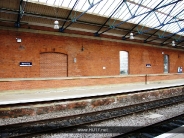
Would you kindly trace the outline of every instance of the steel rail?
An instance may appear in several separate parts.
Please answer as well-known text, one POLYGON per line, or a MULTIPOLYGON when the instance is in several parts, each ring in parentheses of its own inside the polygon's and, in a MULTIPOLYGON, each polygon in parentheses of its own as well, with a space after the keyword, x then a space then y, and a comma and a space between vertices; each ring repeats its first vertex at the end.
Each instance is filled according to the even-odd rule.
POLYGON ((90 113, 80 114, 72 116, 63 117, 45 120, 30 122, 23 123, 17 124, 13 124, 4 126, 0 126, 0 137, 22 137, 31 136, 48 133, 52 133, 54 131, 59 131, 67 129, 76 128, 74 127, 79 126, 98 122, 111 119, 128 115, 134 113, 136 113, 150 110, 151 109, 156 109, 158 108, 167 106, 182 102, 184 102, 184 95, 179 95, 181 96, 176 96, 174 97, 157 100, 149 102, 142 103, 129 106, 116 108, 100 111, 90 113))

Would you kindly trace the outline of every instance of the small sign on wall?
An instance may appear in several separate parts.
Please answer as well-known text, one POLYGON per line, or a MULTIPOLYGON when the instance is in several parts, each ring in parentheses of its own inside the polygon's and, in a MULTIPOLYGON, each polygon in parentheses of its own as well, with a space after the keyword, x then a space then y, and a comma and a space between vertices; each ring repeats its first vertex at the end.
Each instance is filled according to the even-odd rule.
POLYGON ((32 66, 32 62, 20 62, 20 64, 18 65, 23 66, 32 66))
POLYGON ((182 73, 182 67, 178 67, 178 73, 182 73))
POLYGON ((151 64, 146 64, 146 67, 151 67, 151 64))

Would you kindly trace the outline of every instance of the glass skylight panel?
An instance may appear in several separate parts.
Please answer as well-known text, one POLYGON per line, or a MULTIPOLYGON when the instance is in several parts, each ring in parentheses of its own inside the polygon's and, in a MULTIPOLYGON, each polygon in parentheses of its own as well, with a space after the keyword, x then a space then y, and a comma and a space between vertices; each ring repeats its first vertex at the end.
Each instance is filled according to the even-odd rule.
POLYGON ((183 10, 184 10, 183 5, 184 5, 184 1, 180 2, 182 3, 177 4, 175 10, 177 11, 182 9, 183 10))
POLYGON ((164 13, 170 14, 168 13, 172 10, 171 14, 175 9, 176 11, 176 6, 174 7, 175 4, 174 4, 172 5, 171 5, 161 9, 160 11, 164 13), (174 8, 174 9, 173 10, 173 8, 174 8))
POLYGON ((153 23, 154 19, 154 18, 151 19, 147 20, 144 24, 143 22, 139 23, 144 26, 146 26, 144 25, 148 26, 152 28, 154 26, 155 27, 157 25, 153 23))
MULTIPOLYGON (((98 5, 98 7, 94 10, 96 11, 92 11, 94 12, 92 13, 99 14, 100 11, 104 8, 104 4, 107 2, 104 0, 105 1, 101 1, 98 5)), ((94 4, 95 4, 95 3, 94 2, 94 4)), ((94 7, 93 6, 93 8, 94 8, 94 7)))
POLYGON ((89 13, 93 14, 94 12, 98 7, 98 5, 95 5, 94 7, 89 10, 89 13))
MULTIPOLYGON (((137 10, 136 15, 139 15, 149 11, 151 10, 146 8, 140 7, 139 6, 138 12, 137 10)), ((145 13, 144 15, 146 15, 145 13)))
POLYGON ((53 5, 54 1, 47 0, 46 3, 49 5, 53 5))
POLYGON ((152 0, 148 3, 147 7, 149 7, 153 9, 154 8, 161 2, 156 0, 152 0))
POLYGON ((174 21, 173 18, 174 17, 168 16, 166 20, 164 19, 165 20, 164 24, 169 22, 173 22, 174 21))
MULTIPOLYGON (((103 10, 103 8, 106 5, 106 2, 104 0, 105 4, 103 5, 100 4, 104 1, 101 1, 100 3, 98 3, 100 0, 96 0, 96 1, 95 0, 93 4, 96 4, 97 6, 94 6, 90 10, 87 11, 88 13, 95 13, 95 14, 99 14, 100 11, 103 10), (98 13, 97 12, 95 12, 99 8, 99 10, 98 13), (102 6, 101 8, 98 7, 102 6), (98 4, 97 3, 98 3, 98 4)), ((87 2, 89 6, 87 8, 89 8, 90 6, 89 2, 87 2)))
POLYGON ((176 33, 180 30, 178 26, 175 24, 171 24, 173 25, 167 25, 163 27, 163 31, 169 32, 176 33))
POLYGON ((176 33, 180 31, 181 30, 179 26, 176 24, 171 24, 173 25, 169 25, 171 26, 167 29, 174 33, 176 33))
POLYGON ((150 26, 151 28, 159 26, 161 24, 157 21, 156 20, 155 22, 156 18, 151 18, 153 19, 150 19, 148 23, 146 25, 150 26))
POLYGON ((168 30, 168 29, 170 26, 170 24, 166 24, 168 25, 163 26, 162 30, 164 31, 168 30))
POLYGON ((133 4, 134 6, 133 10, 132 11, 133 15, 137 15, 140 11, 139 11, 141 7, 138 5, 133 4))
MULTIPOLYGON (((84 2, 85 1, 81 1, 79 0, 78 6, 79 4, 80 6, 80 10, 77 11, 82 11, 82 7, 83 8, 87 3, 88 5, 87 0, 84 2)), ((79 9, 78 7, 77 9, 79 9)))
POLYGON ((117 9, 116 13, 113 14, 115 15, 120 12, 120 10, 122 9, 122 6, 121 6, 118 8, 118 6, 121 4, 121 1, 119 0, 117 1, 117 0, 114 1, 111 1, 111 3, 109 2, 107 3, 107 6, 106 6, 107 8, 104 10, 104 12, 102 13, 102 15, 111 16, 112 13, 117 9), (114 2, 118 2, 118 3, 114 4, 114 2), (110 5, 108 6, 108 5, 110 5), (118 9, 117 8, 118 8, 118 9))
POLYGON ((138 7, 134 4, 131 4, 130 2, 129 8, 132 14, 133 15, 134 15, 137 8, 138 7))
POLYGON ((62 4, 62 7, 66 7, 64 8, 68 7, 70 0, 64 0, 62 4))
MULTIPOLYGON (((143 0, 143 3, 141 5, 147 6, 151 1, 152 0, 143 0)), ((142 1, 139 0, 137 1, 136 2, 136 3, 140 3, 142 1)))
MULTIPOLYGON (((146 26, 144 25, 152 27, 151 23, 152 25, 155 20, 155 18, 153 14, 149 16, 143 20, 140 24, 144 26, 146 26)), ((156 20, 157 20, 157 19, 156 18, 156 20)))
POLYGON ((120 11, 116 12, 115 16, 114 14, 112 18, 117 18, 115 19, 121 20, 127 16, 129 16, 129 13, 127 13, 129 12, 125 13, 126 10, 121 10, 124 8, 122 7, 120 11))
POLYGON ((182 14, 184 14, 184 8, 180 7, 181 8, 176 8, 171 14, 171 16, 176 16, 177 14, 177 18, 182 19, 184 18, 181 18, 182 14), (182 13, 181 11, 182 8, 182 13))
POLYGON ((76 11, 80 11, 80 10, 82 6, 82 4, 81 6, 79 2, 80 2, 79 0, 78 3, 76 3, 76 5, 75 4, 76 1, 74 0, 73 0, 70 5, 69 8, 72 9, 73 8, 74 4, 75 6, 74 9, 72 10, 76 11))
MULTIPOLYGON (((68 6, 69 9, 72 9, 76 1, 77 0, 71 0, 68 6)), ((79 6, 77 3, 76 7, 79 6)))
POLYGON ((129 22, 136 24, 140 22, 142 20, 142 16, 140 17, 136 17, 130 20, 129 22))
MULTIPOLYGON (((140 4, 146 7, 148 7, 148 3, 149 4, 151 0, 143 0, 142 4, 140 4)), ((139 1, 135 3, 139 3, 138 4, 142 1, 138 0, 139 1)))
POLYGON ((163 14, 159 13, 157 13, 157 15, 161 23, 163 23, 163 22, 167 16, 163 14))
POLYGON ((60 7, 62 7, 64 0, 62 0, 60 7))
POLYGON ((72 8, 74 6, 71 5, 72 1, 73 0, 68 0, 69 2, 67 8, 72 8))
POLYGON ((38 0, 25 0, 23 1, 34 2, 38 2, 38 0))
MULTIPOLYGON (((94 13, 94 11, 98 8, 99 4, 96 4, 90 11, 90 13, 94 13)), ((101 2, 102 2, 102 1, 101 0, 101 2)), ((90 2, 88 2, 88 3, 89 3, 90 2)), ((89 11, 88 10, 88 12, 89 12, 89 11)), ((88 1, 88 0, 87 0, 87 1, 88 1)))
POLYGON ((123 4, 121 8, 121 12, 120 10, 119 13, 121 16, 119 18, 120 20, 125 16, 127 15, 128 11, 127 12, 127 8, 125 4, 123 4), (125 13, 126 11, 127 13, 125 13))
POLYGON ((121 6, 116 12, 113 16, 113 18, 117 18, 117 19, 121 20, 121 18, 123 18, 124 13, 125 15, 125 10, 123 10, 125 6, 126 9, 125 4, 122 4, 121 6))
MULTIPOLYGON (((103 14, 107 9, 107 5, 108 1, 106 1, 103 6, 101 10, 99 12, 100 15, 104 15, 103 14)), ((112 6, 111 8, 108 10, 112 10, 112 6)), ((89 14, 91 12, 89 9, 89 14)), ((108 3, 108 5, 109 5, 109 4, 108 3)))
POLYGON ((125 20, 126 20, 131 18, 132 16, 128 9, 126 5, 124 4, 123 8, 121 9, 125 9, 122 13, 122 17, 119 18, 125 20))
POLYGON ((180 24, 183 29, 184 27, 184 21, 182 22, 182 21, 178 23, 180 24))
POLYGON ((168 16, 164 13, 157 12, 157 14, 156 12, 157 16, 161 23, 165 22, 163 21, 170 17, 172 18, 170 14, 170 16, 168 16))
POLYGON ((159 25, 162 24, 166 16, 165 15, 160 13, 156 13, 155 18, 154 24, 155 23, 157 22, 159 25))
POLYGON ((39 0, 39 2, 46 3, 46 0, 39 0))
MULTIPOLYGON (((122 16, 126 10, 125 3, 122 3, 118 10, 117 9, 116 13, 112 16, 117 17, 119 18, 121 14, 122 16), (125 8, 124 9, 124 7, 125 7, 125 8)), ((117 7, 114 9, 115 10, 117 7)), ((119 2, 119 4, 120 4, 120 3, 119 2)))
MULTIPOLYGON (((106 15, 111 16, 111 15, 115 10, 117 7, 111 8, 111 7, 113 4, 115 0, 113 1, 107 1, 107 4, 106 9, 102 15, 102 16, 106 15), (111 2, 112 2, 112 3, 111 4, 111 2), (111 9, 113 10, 110 10, 111 9)), ((119 2, 119 4, 120 4, 120 3, 119 2)))
MULTIPOLYGON (((90 5, 88 1, 89 0, 85 1, 85 3, 81 9, 81 11, 86 11, 90 6, 90 5)), ((92 9, 96 7, 94 5, 94 7, 92 9)), ((99 6, 99 5, 100 4, 96 5, 99 6)), ((84 2, 84 1, 83 0, 83 2, 84 2)), ((94 2, 94 4, 95 4, 95 3, 94 2)), ((89 11, 88 12, 89 14, 89 11)))
POLYGON ((59 7, 61 6, 62 2, 61 0, 55 0, 53 4, 54 6, 59 7))

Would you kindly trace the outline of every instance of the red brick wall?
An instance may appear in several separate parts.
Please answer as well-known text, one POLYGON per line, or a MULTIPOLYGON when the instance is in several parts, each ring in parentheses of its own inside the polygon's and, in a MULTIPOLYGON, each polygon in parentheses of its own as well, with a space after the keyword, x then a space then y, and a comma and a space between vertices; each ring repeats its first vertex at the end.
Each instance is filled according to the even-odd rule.
POLYGON ((152 47, 144 46, 140 44, 138 45, 134 44, 122 43, 116 42, 75 37, 58 36, 42 34, 20 32, 8 31, 4 30, 0 30, 0 78, 29 78, 40 77, 40 53, 47 52, 57 52, 65 54, 68 56, 68 76, 88 76, 119 75, 119 51, 125 50, 129 52, 129 74, 159 74, 163 73, 163 57, 162 52, 169 55, 170 61, 170 73, 177 73, 177 67, 180 66, 184 67, 184 56, 183 51, 171 50, 152 47), (33 65, 30 67, 20 67, 18 63, 23 61, 32 62, 33 65), (22 42, 17 44, 16 38, 21 38, 22 42), (151 68, 146 68, 145 64, 151 64, 151 68), (82 46, 85 47, 83 51, 81 50, 82 46), (76 58, 76 63, 74 63, 74 58, 76 58), (103 69, 104 66, 107 69, 103 69))
POLYGON ((144 82, 145 80, 145 76, 133 76, 129 77, 116 77, 94 78, 77 78, 61 79, 55 79, 47 80, 49 79, 43 80, 23 80, 5 81, 1 81, 0 84, 1 84, 0 91, 3 90, 19 90, 23 89, 25 90, 32 89, 36 89, 53 88, 70 87, 70 86, 74 87, 79 86, 88 86, 99 85, 118 84, 122 84, 136 82, 144 82))
POLYGON ((21 90, 40 89, 53 88, 72 87, 86 86, 103 85, 119 84, 136 83, 146 83, 146 81, 149 83, 152 81, 155 81, 159 82, 163 81, 172 80, 182 79, 184 78, 184 74, 183 73, 181 74, 168 74, 152 75, 148 75, 146 80, 146 76, 147 75, 136 75, 118 76, 114 76, 90 77, 74 77, 59 79, 60 78, 50 79, 37 79, 33 80, 23 79, 17 79, 0 80, 0 92, 2 92, 6 90, 21 90))
POLYGON ((41 53, 40 56, 40 77, 67 77, 67 55, 60 53, 41 53))

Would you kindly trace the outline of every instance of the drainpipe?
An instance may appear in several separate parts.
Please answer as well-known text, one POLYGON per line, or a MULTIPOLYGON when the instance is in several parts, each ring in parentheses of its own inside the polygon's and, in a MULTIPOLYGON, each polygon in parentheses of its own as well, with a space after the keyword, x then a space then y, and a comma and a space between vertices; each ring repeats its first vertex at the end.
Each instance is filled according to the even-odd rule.
POLYGON ((146 74, 145 77, 145 84, 147 84, 148 78, 148 74, 146 74))

